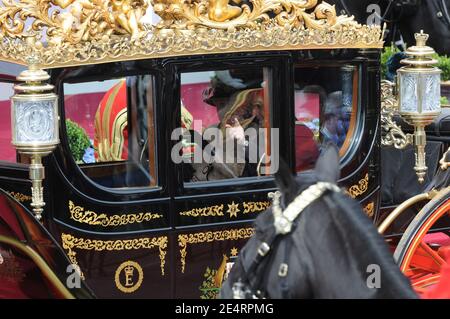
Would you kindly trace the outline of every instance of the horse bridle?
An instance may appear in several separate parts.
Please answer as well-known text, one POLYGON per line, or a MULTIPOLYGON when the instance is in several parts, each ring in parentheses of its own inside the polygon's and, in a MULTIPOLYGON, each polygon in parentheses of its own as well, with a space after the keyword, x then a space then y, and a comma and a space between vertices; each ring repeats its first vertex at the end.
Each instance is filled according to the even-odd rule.
MULTIPOLYGON (((258 287, 254 287, 249 278, 248 274, 254 274, 259 266, 266 257, 268 257, 282 236, 286 236, 294 230, 298 218, 305 208, 328 192, 341 192, 341 190, 337 185, 326 182, 319 182, 310 186, 299 195, 283 210, 281 207, 281 192, 268 193, 272 201, 272 210, 274 221, 275 233, 260 244, 255 257, 247 271, 242 267, 244 274, 238 281, 232 285, 233 299, 245 299, 249 296, 254 299, 265 298, 266 294, 264 291, 260 282, 258 287)), ((281 263, 278 275, 283 278, 286 278, 289 268, 287 263, 281 263)))

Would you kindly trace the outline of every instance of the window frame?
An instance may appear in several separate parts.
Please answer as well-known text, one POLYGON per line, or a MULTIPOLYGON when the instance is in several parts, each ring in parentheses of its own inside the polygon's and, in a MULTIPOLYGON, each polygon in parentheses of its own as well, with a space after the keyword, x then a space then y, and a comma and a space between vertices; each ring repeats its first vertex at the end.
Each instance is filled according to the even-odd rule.
MULTIPOLYGON (((190 63, 184 63, 180 61, 174 61, 169 67, 173 76, 174 95, 172 101, 175 110, 172 113, 171 123, 175 124, 172 128, 180 127, 181 97, 181 73, 187 73, 252 68, 270 69, 271 76, 271 120, 272 128, 280 128, 280 139, 279 148, 280 154, 287 153, 289 149, 289 145, 283 143, 281 124, 282 113, 287 112, 289 108, 278 106, 278 111, 275 101, 281 101, 280 105, 290 105, 290 101, 289 91, 286 85, 282 86, 283 78, 289 83, 289 65, 291 60, 291 56, 289 52, 271 52, 254 55, 256 54, 225 57, 223 55, 219 56, 209 57, 207 63, 198 58, 193 59, 190 63)), ((175 196, 181 199, 185 196, 201 195, 208 194, 221 194, 237 192, 241 192, 250 193, 255 190, 272 190, 275 186, 273 176, 250 177, 226 179, 214 181, 191 182, 185 183, 183 177, 182 164, 175 164, 175 180, 176 185, 175 196)), ((177 142, 171 141, 172 146, 177 142)))
MULTIPOLYGON (((125 72, 122 68, 119 72, 112 72, 104 76, 101 71, 97 72, 93 72, 83 76, 77 76, 76 72, 59 78, 57 87, 59 99, 60 125, 60 145, 64 150, 65 157, 74 171, 74 175, 78 176, 77 183, 88 183, 89 189, 94 190, 94 194, 99 192, 97 190, 114 196, 133 195, 139 196, 135 200, 148 199, 163 199, 168 197, 168 193, 167 180, 161 157, 164 150, 160 148, 160 144, 158 141, 162 137, 161 128, 156 119, 164 113, 161 110, 162 75, 158 70, 146 67, 138 71, 134 69, 125 72), (75 161, 74 157, 72 156, 67 137, 67 130, 65 122, 66 118, 65 105, 64 100, 65 96, 64 89, 64 84, 75 83, 83 83, 124 78, 138 75, 151 75, 155 86, 153 96, 154 126, 155 146, 154 144, 157 179, 157 186, 147 186, 112 188, 99 184, 90 178, 75 161)), ((116 63, 111 66, 121 65, 116 63)))
MULTIPOLYGON (((351 120, 354 126, 350 128, 343 145, 340 149, 340 165, 341 169, 349 165, 351 161, 355 159, 355 154, 360 145, 361 140, 363 136, 365 123, 365 107, 362 106, 363 78, 363 72, 364 66, 363 62, 353 60, 345 61, 343 60, 338 63, 335 61, 324 61, 312 62, 294 63, 293 68, 293 72, 300 68, 336 68, 345 65, 354 67, 353 76, 353 84, 358 86, 353 88, 353 92, 357 94, 357 100, 353 101, 352 112, 356 112, 356 116, 351 120), (341 152, 343 146, 348 143, 345 152, 341 152), (352 130, 353 134, 349 134, 352 130)), ((293 145, 294 171, 295 171, 295 159, 296 142, 294 137, 293 145)), ((295 112, 295 98, 293 104, 294 114, 295 112)), ((295 74, 292 82, 295 83, 295 74)), ((293 93, 295 96, 295 88, 293 88, 293 93)), ((297 175, 302 172, 295 172, 297 175)), ((321 109, 319 113, 323 113, 321 109)), ((293 125, 295 126, 295 121, 293 125)))

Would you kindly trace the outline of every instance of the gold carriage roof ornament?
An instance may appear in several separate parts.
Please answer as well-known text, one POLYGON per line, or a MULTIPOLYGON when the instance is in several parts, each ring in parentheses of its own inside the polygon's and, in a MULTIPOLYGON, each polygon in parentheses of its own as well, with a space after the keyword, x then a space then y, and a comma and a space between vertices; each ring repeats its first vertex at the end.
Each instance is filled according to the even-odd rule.
POLYGON ((246 3, 236 0, 231 5, 230 0, 0 0, 0 60, 29 65, 30 61, 39 67, 46 68, 149 58, 231 52, 308 49, 359 48, 383 48, 383 32, 379 26, 358 24, 353 17, 337 16, 335 7, 325 2, 318 4, 318 0, 250 0, 246 3), (142 18, 150 7, 161 17, 161 21, 155 25, 144 23, 142 18))

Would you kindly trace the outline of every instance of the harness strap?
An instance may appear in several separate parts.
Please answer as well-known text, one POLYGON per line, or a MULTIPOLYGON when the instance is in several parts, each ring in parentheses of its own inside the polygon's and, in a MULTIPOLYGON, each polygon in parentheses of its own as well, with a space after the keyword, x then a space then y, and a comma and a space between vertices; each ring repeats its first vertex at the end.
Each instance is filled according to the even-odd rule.
MULTIPOLYGON (((275 246, 276 242, 280 237, 276 233, 275 236, 270 237, 266 242, 262 242, 258 248, 258 252, 252 262, 247 272, 246 273, 244 269, 244 275, 241 279, 249 285, 251 291, 255 297, 259 298, 263 298, 263 294, 262 289, 263 285, 260 283, 259 287, 254 287, 249 278, 248 274, 252 274, 256 273, 259 266, 264 258, 271 254, 273 250, 270 248, 275 246)), ((245 269, 244 267, 241 268, 245 269)))
POLYGON ((283 299, 288 299, 289 297, 289 286, 287 278, 289 269, 288 260, 290 256, 293 244, 293 242, 292 238, 288 238, 287 241, 286 245, 284 247, 284 254, 283 263, 281 263, 278 271, 278 275, 280 279, 282 300, 283 299))
POLYGON ((284 211, 281 209, 280 202, 281 192, 276 192, 272 195, 273 199, 273 207, 272 209, 274 217, 274 224, 277 234, 289 234, 292 230, 292 226, 294 222, 307 206, 322 196, 325 192, 329 191, 340 192, 340 188, 334 184, 325 182, 318 182, 305 190, 299 195, 288 206, 284 211))
MULTIPOLYGON (((274 225, 276 230, 272 236, 258 247, 256 255, 247 271, 246 272, 241 261, 243 274, 239 282, 234 283, 233 288, 233 295, 234 299, 242 299, 249 293, 253 294, 253 298, 262 298, 265 294, 262 287, 264 287, 267 273, 256 289, 249 279, 248 274, 254 274, 257 270, 264 258, 270 255, 276 243, 285 235, 292 232, 294 223, 303 210, 313 202, 321 197, 328 191, 341 192, 340 188, 334 184, 325 182, 318 182, 305 190, 293 200, 283 212, 280 206, 281 193, 277 191, 268 195, 273 200, 272 209, 274 217, 274 225), (249 289, 244 290, 244 283, 248 285, 249 289)), ((288 252, 286 252, 284 260, 288 260, 291 248, 289 246, 288 252)), ((261 271, 267 272, 266 267, 261 271)))

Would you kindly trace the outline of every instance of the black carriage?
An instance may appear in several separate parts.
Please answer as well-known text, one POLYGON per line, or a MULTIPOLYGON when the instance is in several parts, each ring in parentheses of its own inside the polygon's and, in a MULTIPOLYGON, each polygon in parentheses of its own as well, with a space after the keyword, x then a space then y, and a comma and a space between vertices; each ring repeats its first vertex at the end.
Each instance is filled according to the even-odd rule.
MULTIPOLYGON (((276 189, 272 172, 277 152, 295 174, 311 168, 319 155, 322 143, 332 141, 340 147, 341 175, 339 186, 358 201, 375 224, 380 224, 399 201, 384 208, 381 200, 382 170, 391 164, 382 162, 380 66, 381 28, 374 26, 361 26, 345 16, 336 16, 332 6, 300 6, 303 15, 289 26, 276 24, 275 12, 255 25, 249 23, 218 27, 211 22, 195 22, 193 27, 159 25, 150 30, 128 30, 120 22, 111 29, 111 39, 98 38, 86 31, 82 39, 70 39, 55 31, 60 40, 39 45, 24 38, 8 38, 3 44, 10 52, 1 66, 11 74, 0 79, 3 87, 10 93, 22 69, 10 66, 14 59, 22 58, 33 65, 30 70, 46 70, 57 97, 60 142, 52 154, 43 158, 45 177, 29 174, 29 167, 39 164, 33 151, 11 150, 5 145, 5 161, 0 162, 1 211, 0 252, 3 260, 18 260, 9 288, 14 289, 29 273, 42 271, 51 283, 33 282, 37 290, 19 290, 18 295, 33 297, 49 296, 44 284, 54 287, 55 296, 134 298, 214 298, 240 249, 253 234, 252 221, 271 205, 267 195, 276 189), (213 148, 214 161, 206 163, 201 153, 220 138, 212 139, 204 134, 209 128, 227 134, 225 128, 232 129, 233 148, 242 147, 243 161, 224 164, 217 160, 221 147, 213 148), (43 210, 41 222, 34 218, 39 196, 30 190, 30 180, 43 180, 43 210), (68 278, 76 285, 76 266, 80 269, 81 289, 65 289, 68 278), (42 259, 37 262, 20 246, 25 244, 42 259), (11 46, 20 42, 19 56, 15 58, 11 46), (257 132, 253 137, 247 134, 248 127, 257 132), (37 53, 27 52, 30 45, 37 53), (191 162, 200 153, 200 161, 191 162)), ((444 148, 440 145, 428 144, 428 154, 434 154, 426 180, 430 181, 444 148)), ((26 129, 45 133, 39 123, 39 111, 29 116, 26 129)), ((404 231, 405 223, 390 228, 388 239, 396 244, 404 231)), ((412 167, 407 174, 417 184, 412 167)), ((166 24, 170 20, 162 10, 160 14, 166 24)), ((27 81, 30 87, 43 78, 27 81)), ((30 94, 43 93, 44 89, 34 89, 30 94)), ((12 129, 17 143, 17 124, 12 129)), ((187 17, 175 17, 181 21, 189 21, 187 17)), ((231 149, 224 148, 224 158, 231 149)), ((230 16, 224 25, 236 18, 230 16)))

